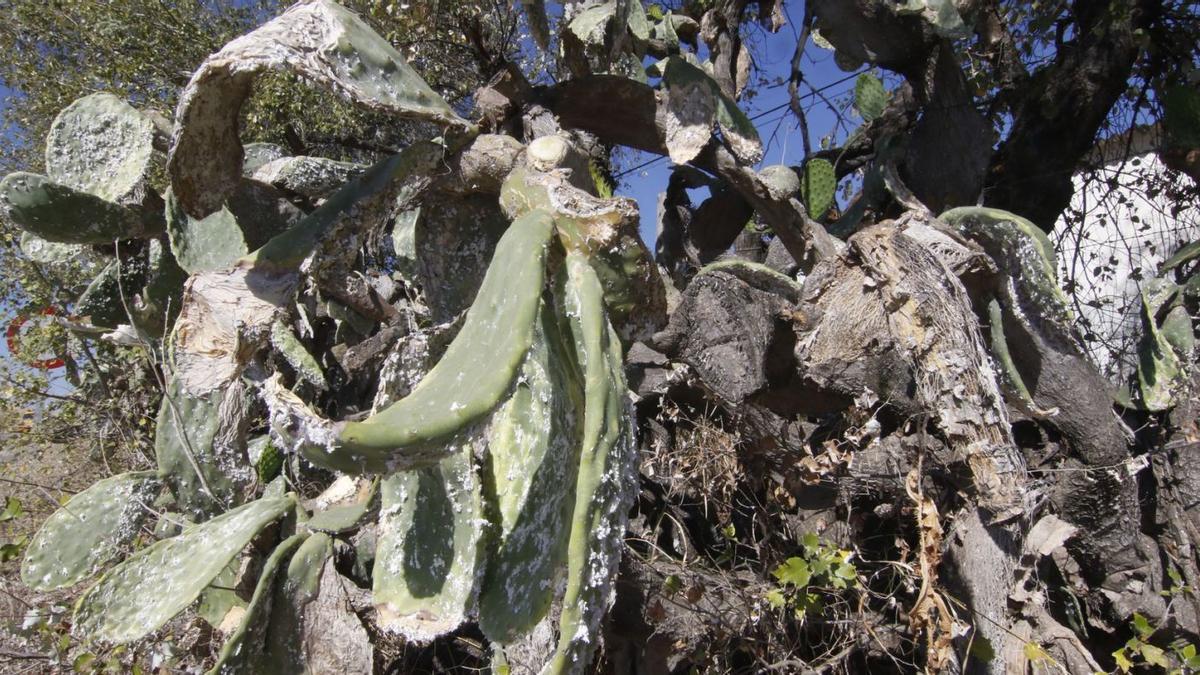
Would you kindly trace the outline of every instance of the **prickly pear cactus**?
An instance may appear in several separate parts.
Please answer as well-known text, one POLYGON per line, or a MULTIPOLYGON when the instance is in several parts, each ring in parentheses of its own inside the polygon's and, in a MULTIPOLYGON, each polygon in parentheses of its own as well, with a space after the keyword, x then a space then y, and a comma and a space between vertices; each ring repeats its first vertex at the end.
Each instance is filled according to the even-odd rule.
POLYGON ((96 196, 108 202, 124 204, 140 202, 155 162, 154 142, 157 131, 153 122, 122 99, 107 93, 97 93, 78 99, 60 113, 51 126, 46 145, 46 168, 49 179, 73 189, 96 196))
POLYGON ((132 209, 91 194, 55 182, 44 176, 22 172, 7 175, 0 183, 0 204, 9 220, 23 229, 48 241, 61 243, 90 244, 110 243, 115 240, 137 238, 159 233, 161 229, 148 228, 146 222, 132 209))
POLYGON ((887 100, 887 95, 882 82, 876 77, 869 73, 861 73, 856 80, 855 89, 855 106, 865 122, 871 122, 882 114, 886 106, 887 100))
POLYGON ((92 575, 98 569, 118 556, 137 536, 142 524, 151 514, 148 505, 152 503, 161 483, 154 472, 134 472, 103 479, 75 496, 45 521, 26 550, 21 570, 22 581, 33 590, 46 591, 74 584, 92 575))
POLYGON ((833 165, 826 160, 817 158, 809 160, 806 164, 800 178, 800 193, 805 206, 811 218, 820 219, 833 206, 837 183, 836 176, 833 165))
POLYGON ((190 604, 208 584, 261 529, 278 518, 295 504, 292 496, 252 502, 185 531, 179 536, 161 541, 137 553, 107 573, 79 599, 74 612, 74 631, 79 635, 108 642, 121 643, 138 639, 155 630, 190 604))

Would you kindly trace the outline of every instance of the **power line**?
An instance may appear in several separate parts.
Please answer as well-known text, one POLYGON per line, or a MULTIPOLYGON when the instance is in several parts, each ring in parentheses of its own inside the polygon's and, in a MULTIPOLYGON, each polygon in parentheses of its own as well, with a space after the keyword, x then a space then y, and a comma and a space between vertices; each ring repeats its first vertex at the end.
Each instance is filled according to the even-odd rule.
MULTIPOLYGON (((814 97, 823 92, 857 77, 858 73, 852 73, 840 79, 815 89, 811 89, 809 93, 800 96, 799 100, 814 97)), ((667 156, 660 155, 638 165, 614 175, 612 179, 617 180, 667 158, 667 156)), ((790 100, 753 115, 749 119, 754 121, 790 106, 790 100)))

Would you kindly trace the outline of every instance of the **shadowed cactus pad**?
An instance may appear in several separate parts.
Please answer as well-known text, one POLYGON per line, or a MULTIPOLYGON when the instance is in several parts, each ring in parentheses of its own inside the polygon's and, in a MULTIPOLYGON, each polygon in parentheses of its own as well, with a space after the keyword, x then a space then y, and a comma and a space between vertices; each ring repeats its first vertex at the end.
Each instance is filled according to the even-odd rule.
POLYGON ((869 73, 863 73, 858 76, 855 86, 855 105, 864 121, 869 122, 879 117, 885 109, 887 101, 887 96, 882 83, 878 78, 869 73))
POLYGON ((150 512, 147 505, 152 503, 161 483, 154 472, 137 472, 117 475, 97 482, 86 490, 76 495, 45 521, 26 550, 21 572, 22 581, 33 590, 46 591, 74 584, 90 576, 99 568, 117 556, 133 541, 150 512))
POLYGON ((122 239, 138 238, 162 231, 149 226, 133 210, 91 194, 57 183, 43 176, 30 173, 18 172, 6 176, 0 183, 0 206, 11 221, 21 228, 51 242, 82 244, 100 244, 122 239))
POLYGON ((230 511, 219 517, 188 529, 177 537, 160 541, 142 550, 106 574, 79 599, 74 616, 74 631, 79 635, 107 642, 121 643, 138 639, 155 630, 190 604, 209 583, 250 541, 262 528, 282 515, 294 505, 293 497, 258 500, 230 511))

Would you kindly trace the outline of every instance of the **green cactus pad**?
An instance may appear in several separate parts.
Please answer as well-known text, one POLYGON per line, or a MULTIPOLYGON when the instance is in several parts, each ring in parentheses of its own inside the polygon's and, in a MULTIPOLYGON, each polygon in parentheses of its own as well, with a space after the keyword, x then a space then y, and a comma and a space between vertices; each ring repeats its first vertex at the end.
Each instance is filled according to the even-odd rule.
POLYGON ((1164 411, 1176 403, 1177 394, 1190 378, 1189 368, 1185 365, 1190 361, 1194 340, 1190 317, 1183 306, 1177 305, 1167 310, 1161 326, 1156 319, 1164 305, 1168 306, 1179 297, 1175 285, 1160 279, 1154 279, 1143 285, 1141 318, 1143 331, 1138 348, 1138 362, 1136 374, 1140 404, 1147 411, 1164 411))
POLYGON ((308 533, 300 533, 291 536, 279 544, 267 559, 239 627, 230 635, 222 646, 215 665, 205 675, 235 675, 242 673, 255 672, 256 661, 261 658, 266 631, 269 624, 276 580, 299 546, 309 538, 308 533))
POLYGON ((254 179, 291 193, 314 199, 324 198, 350 180, 362 174, 366 167, 362 165, 319 157, 300 156, 277 159, 262 166, 252 175, 254 179))
POLYGON ((0 207, 11 221, 22 229, 51 242, 82 244, 101 244, 123 239, 138 238, 158 233, 133 210, 88 193, 57 183, 41 175, 22 172, 7 175, 0 183, 0 207))
POLYGON ((1058 283, 1053 245, 1042 230, 1026 219, 1006 211, 984 207, 959 207, 940 214, 939 219, 955 228, 965 237, 981 245, 989 256, 1009 274, 1014 277, 1016 289, 1024 302, 1032 303, 1038 310, 1039 315, 1064 326, 1070 322, 1069 302, 1058 283))
POLYGON ((670 56, 662 68, 662 88, 667 91, 666 118, 666 141, 671 160, 679 164, 686 163, 698 155, 710 138, 712 123, 716 123, 730 149, 740 161, 749 164, 756 164, 762 158, 762 145, 754 125, 737 104, 722 92, 718 84, 702 69, 680 56, 670 56))
MULTIPOLYGON (((1166 260, 1159 265, 1159 273, 1162 274, 1179 266, 1187 263, 1200 257, 1200 240, 1188 243, 1182 246, 1172 255, 1166 260)), ((24 250, 24 242, 22 246, 24 250)))
POLYGON ((77 244, 65 244, 48 241, 27 231, 22 231, 20 239, 20 248, 22 252, 28 259, 45 264, 55 264, 74 261, 86 256, 87 247, 77 244))
POLYGON ((861 73, 856 80, 855 89, 855 106, 865 122, 870 122, 882 115, 887 103, 887 95, 881 80, 870 73, 861 73))
POLYGON ((101 270, 76 301, 74 313, 77 317, 88 318, 93 325, 109 328, 116 328, 119 324, 131 322, 127 308, 133 310, 135 301, 134 295, 141 288, 145 278, 146 265, 144 256, 134 256, 123 261, 113 260, 101 270))
POLYGON ((177 537, 160 541, 140 551, 106 574, 79 599, 74 612, 74 632, 83 637, 114 643, 122 643, 136 640, 157 629, 189 605, 210 582, 250 541, 261 529, 288 511, 295 504, 292 497, 254 501, 207 522, 192 527, 177 537))
POLYGON ((456 114, 444 100, 423 81, 389 42, 372 31, 357 15, 329 0, 300 3, 252 32, 233 41, 204 61, 180 96, 175 137, 168 164, 172 186, 186 213, 200 218, 219 210, 242 176, 244 152, 238 136, 239 111, 253 91, 253 79, 266 70, 285 71, 367 110, 419 119, 463 130, 475 129, 456 114))
POLYGON ((385 471, 394 465, 431 464, 446 456, 445 441, 468 425, 484 417, 502 401, 531 344, 544 278, 544 262, 553 227, 549 216, 537 210, 515 221, 498 243, 493 260, 463 326, 442 359, 417 386, 411 394, 363 422, 346 422, 332 447, 301 443, 303 455, 313 463, 348 472, 385 471))
POLYGON ((743 260, 732 259, 717 261, 705 266, 698 274, 702 274, 714 272, 725 272, 758 289, 785 297, 792 302, 799 302, 803 286, 791 278, 765 265, 743 260))
POLYGON ((244 179, 237 187, 226 204, 215 212, 202 219, 194 219, 186 214, 170 189, 166 195, 167 230, 173 253, 180 266, 190 273, 226 269, 250 251, 286 230, 304 215, 285 200, 280 192, 267 185, 244 179))
POLYGON ((389 476, 383 483, 379 537, 373 569, 373 598, 377 611, 377 623, 382 629, 402 634, 410 641, 424 643, 459 627, 474 611, 483 572, 485 548, 482 541, 486 520, 479 477, 474 462, 475 451, 484 441, 486 430, 477 424, 446 445, 454 453, 434 466, 389 476))
POLYGON ((199 521, 240 503, 255 480, 255 473, 246 456, 244 432, 236 428, 243 424, 248 401, 242 386, 229 387, 201 396, 186 395, 178 379, 173 377, 169 381, 158 415, 155 447, 160 475, 175 496, 181 509, 190 517, 199 521))
POLYGON ((153 337, 159 337, 165 334, 179 312, 181 307, 183 286, 188 276, 178 264, 170 250, 169 244, 164 243, 165 238, 148 240, 146 248, 146 268, 144 284, 140 293, 138 301, 133 309, 137 326, 153 337))
POLYGON ((195 610, 197 615, 214 629, 219 629, 230 612, 237 608, 246 609, 247 603, 238 593, 237 585, 244 558, 243 556, 235 556, 218 574, 200 594, 195 610))
POLYGON ((317 511, 304 524, 309 530, 337 534, 347 532, 357 528, 375 509, 379 487, 379 479, 374 479, 364 494, 357 495, 356 499, 349 503, 336 505, 322 511, 317 511))
POLYGON ((801 186, 800 193, 805 206, 811 218, 820 219, 833 206, 837 185, 836 175, 833 165, 826 160, 817 158, 807 161, 800 179, 801 186))
POLYGON ((562 600, 558 645, 553 659, 542 670, 543 675, 586 672, 600 639, 599 628, 611 600, 622 548, 625 520, 636 486, 636 453, 631 433, 630 416, 619 340, 604 315, 600 282, 585 259, 576 253, 568 255, 565 306, 585 384, 585 411, 568 555, 567 585, 562 600))
POLYGON ((154 472, 136 472, 118 475, 98 481, 86 490, 73 496, 68 502, 45 521, 27 548, 21 570, 22 581, 34 591, 48 591, 74 584, 86 578, 119 555, 132 543, 150 512, 147 505, 152 503, 161 484, 154 472))
POLYGON ((313 533, 302 542, 291 556, 283 576, 277 578, 272 595, 269 623, 265 628, 265 637, 261 657, 257 659, 253 672, 265 675, 301 673, 308 672, 305 662, 305 649, 303 632, 306 609, 318 596, 322 571, 328 558, 332 555, 332 538, 325 533, 313 533))
POLYGON ((243 145, 243 176, 249 178, 261 167, 273 161, 291 156, 290 152, 282 146, 272 143, 257 142, 243 145))
POLYGON ((60 112, 52 124, 46 143, 46 170, 51 180, 79 191, 94 195, 109 202, 139 201, 154 161, 153 143, 156 131, 153 122, 122 99, 107 93, 97 93, 79 99, 60 112))
POLYGON ((488 442, 490 461, 484 478, 491 482, 487 493, 495 495, 498 524, 495 548, 479 602, 479 626, 492 642, 510 643, 542 620, 551 606, 566 551, 570 510, 574 503, 571 487, 577 473, 578 419, 583 392, 573 353, 550 308, 544 306, 535 340, 509 400, 494 415, 488 442))
POLYGON ((295 371, 300 378, 322 389, 326 387, 325 375, 320 365, 303 344, 283 321, 277 321, 272 325, 270 340, 272 345, 284 358, 295 371))
POLYGON ((999 365, 1004 384, 1011 388, 1011 393, 1030 410, 1036 410, 1036 405, 1030 392, 1012 357, 1004 331, 1003 316, 1003 310, 998 300, 992 299, 988 304, 988 314, 990 333, 990 343, 992 356, 999 365))

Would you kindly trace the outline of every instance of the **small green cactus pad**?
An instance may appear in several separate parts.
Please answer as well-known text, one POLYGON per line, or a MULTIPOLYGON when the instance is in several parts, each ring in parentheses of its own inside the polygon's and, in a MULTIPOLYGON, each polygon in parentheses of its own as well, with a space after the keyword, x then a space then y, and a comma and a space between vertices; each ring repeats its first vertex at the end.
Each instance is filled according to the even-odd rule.
POLYGON ((1069 302, 1058 283, 1053 245, 1042 230, 1026 219, 1006 211, 984 207, 959 207, 940 214, 939 219, 958 230, 960 234, 982 246, 986 253, 1014 279, 1016 289, 1022 302, 1032 303, 1040 315, 1062 326, 1070 322, 1069 302))
POLYGON ((1003 321, 1004 317, 1003 309, 997 300, 993 299, 988 302, 988 317, 989 321, 991 354, 998 363, 1004 383, 1011 389, 1011 393, 1029 410, 1036 410, 1036 405, 1030 392, 1011 355, 1005 334, 1003 321))
POLYGON ((243 146, 243 176, 249 178, 260 168, 272 161, 288 157, 292 154, 280 145, 272 143, 260 143, 250 143, 243 146))
POLYGON ((267 484, 273 481, 280 475, 284 461, 284 455, 271 441, 269 435, 263 435, 249 441, 247 445, 248 458, 253 465, 260 484, 267 484))
POLYGON ((309 530, 337 534, 351 531, 359 527, 375 509, 379 490, 379 480, 375 479, 370 482, 365 492, 356 495, 350 502, 334 505, 324 510, 315 512, 304 524, 309 530))
POLYGON ((740 108, 721 91, 719 85, 703 70, 680 56, 670 56, 662 70, 662 88, 666 91, 665 124, 667 150, 673 162, 683 164, 695 158, 711 138, 712 125, 716 123, 730 149, 740 161, 750 164, 756 164, 762 158, 762 145, 754 125, 740 108))
POLYGON ((1175 405, 1177 392, 1188 383, 1190 375, 1186 364, 1192 355, 1190 348, 1195 345, 1192 333, 1192 321, 1183 306, 1176 306, 1166 313, 1162 327, 1157 323, 1159 310, 1177 296, 1175 285, 1161 280, 1151 280, 1141 291, 1141 323, 1142 333, 1138 348, 1138 389, 1140 405, 1149 411, 1158 412, 1166 410, 1175 405), (1183 348, 1183 353, 1177 353, 1176 345, 1183 348), (1184 337, 1183 332, 1193 338, 1184 337), (1182 316, 1175 310, 1182 310, 1182 316))
POLYGON ((22 172, 7 175, 0 183, 0 207, 9 220, 22 229, 51 242, 82 244, 103 244, 122 239, 139 238, 157 233, 131 209, 55 182, 41 175, 22 172))
POLYGON ((600 281, 582 256, 572 253, 566 258, 567 276, 564 302, 579 363, 583 369, 585 388, 584 421, 568 554, 567 586, 562 599, 558 645, 553 659, 542 670, 543 675, 586 672, 599 641, 599 626, 611 601, 622 548, 625 519, 637 484, 635 471, 636 451, 631 433, 630 414, 619 340, 604 316, 600 281))
POLYGON ((133 542, 150 512, 147 505, 152 503, 161 484, 154 472, 135 472, 122 474, 98 481, 86 490, 73 496, 68 502, 45 521, 26 549, 21 571, 22 582, 35 591, 48 591, 74 584, 90 576, 98 569, 119 555, 133 542))
POLYGON ((273 188, 257 181, 243 180, 235 189, 228 202, 217 211, 202 219, 194 219, 186 214, 171 190, 166 195, 167 230, 173 253, 182 268, 193 274, 198 272, 226 269, 250 251, 286 230, 304 215, 273 188))
POLYGON ((855 107, 865 122, 870 122, 882 115, 887 103, 887 95, 881 80, 870 73, 862 73, 857 77, 855 87, 855 107))
POLYGON ((256 501, 234 509, 217 518, 190 528, 177 537, 160 541, 140 551, 106 574, 79 599, 74 612, 74 632, 82 637, 113 643, 122 643, 136 640, 155 630, 188 606, 211 581, 250 541, 260 530, 292 508, 295 499, 286 497, 256 501))
POLYGON ((604 48, 608 42, 608 32, 609 26, 617 12, 617 2, 604 2, 587 5, 571 19, 566 28, 577 39, 589 48, 604 48))
POLYGON ((382 629, 404 635, 407 640, 422 644, 459 627, 474 612, 483 573, 485 549, 482 539, 487 521, 474 456, 484 442, 486 430, 481 423, 466 430, 446 446, 452 454, 435 466, 391 475, 383 483, 379 538, 373 570, 373 599, 377 612, 377 623, 382 629))
POLYGON ((236 675, 243 673, 255 672, 256 662, 262 656, 266 631, 269 624, 276 582, 280 572, 303 542, 309 538, 308 533, 298 533, 287 538, 277 546, 266 560, 239 627, 227 638, 220 651, 216 663, 206 675, 236 675))
MULTIPOLYGON (((1159 273, 1162 274, 1168 271, 1185 264, 1200 257, 1200 240, 1185 244, 1159 266, 1159 273)), ((21 247, 24 249, 24 242, 21 247)))
POLYGON ((146 270, 144 284, 138 299, 133 308, 138 327, 144 330, 152 337, 159 337, 165 334, 177 315, 181 307, 183 286, 188 275, 178 264, 164 238, 147 240, 146 251, 146 270))
POLYGON ((177 129, 168 164, 173 190, 187 214, 200 218, 219 210, 240 179, 243 167, 243 150, 238 135, 238 112, 252 91, 254 77, 266 70, 283 70, 334 92, 365 109, 429 121, 445 126, 470 129, 471 125, 456 115, 446 102, 424 82, 387 41, 376 34, 352 12, 328 0, 299 4, 252 32, 227 44, 200 65, 181 95, 177 115, 177 129))
POLYGON ((160 475, 175 496, 181 509, 191 518, 200 521, 242 502, 248 489, 253 486, 256 476, 246 456, 244 430, 249 401, 241 383, 201 396, 186 395, 178 379, 171 377, 158 414, 155 447, 160 475))
POLYGON ((350 180, 362 174, 366 167, 362 165, 319 157, 300 156, 277 159, 262 166, 252 175, 254 179, 291 193, 314 199, 324 198, 350 180))
POLYGON ((244 557, 236 555, 218 574, 200 594, 196 607, 196 614, 214 629, 219 629, 229 613, 237 608, 245 609, 248 603, 239 595, 237 587, 244 557))
POLYGON ((1200 90, 1194 85, 1176 85, 1166 90, 1162 98, 1164 114, 1164 126, 1170 143, 1178 147, 1189 149, 1200 148, 1200 90))
POLYGON ((46 171, 51 180, 79 191, 91 194, 110 202, 140 201, 147 177, 153 167, 155 127, 151 119, 139 112, 122 99, 107 93, 97 93, 79 99, 60 112, 52 124, 46 143, 46 171))
POLYGON ((807 161, 800 179, 801 186, 800 193, 805 206, 811 218, 820 219, 833 206, 837 185, 836 173, 832 164, 824 159, 817 158, 807 161))
POLYGON ((326 387, 325 375, 320 365, 286 323, 282 321, 277 321, 272 325, 270 338, 271 344, 295 371, 300 378, 321 389, 326 387))
POLYGON ((496 543, 479 602, 479 626, 490 641, 508 644, 535 626, 549 611, 565 557, 577 464, 578 432, 577 418, 583 392, 573 353, 553 313, 553 307, 543 307, 535 340, 509 399, 494 415, 488 442, 490 462, 485 473, 489 494, 494 494, 499 518, 496 543))
POLYGON ((536 210, 514 222, 499 241, 492 262, 462 328, 441 359, 411 394, 362 422, 347 422, 342 428, 335 448, 300 446, 309 461, 347 472, 380 471, 412 461, 428 464, 447 456, 441 445, 461 429, 487 415, 502 401, 531 344, 544 278, 544 262, 553 227, 549 215, 536 210))
POLYGON ((104 267, 79 297, 75 306, 74 313, 77 317, 86 318, 94 325, 109 328, 116 328, 119 324, 131 322, 127 308, 133 309, 135 300, 133 295, 141 288, 145 278, 146 264, 144 255, 136 255, 122 261, 114 260, 104 267))
POLYGON ((22 231, 20 239, 20 248, 23 254, 30 260, 45 264, 55 264, 73 261, 85 256, 88 249, 84 245, 58 243, 49 241, 27 231, 22 231))

